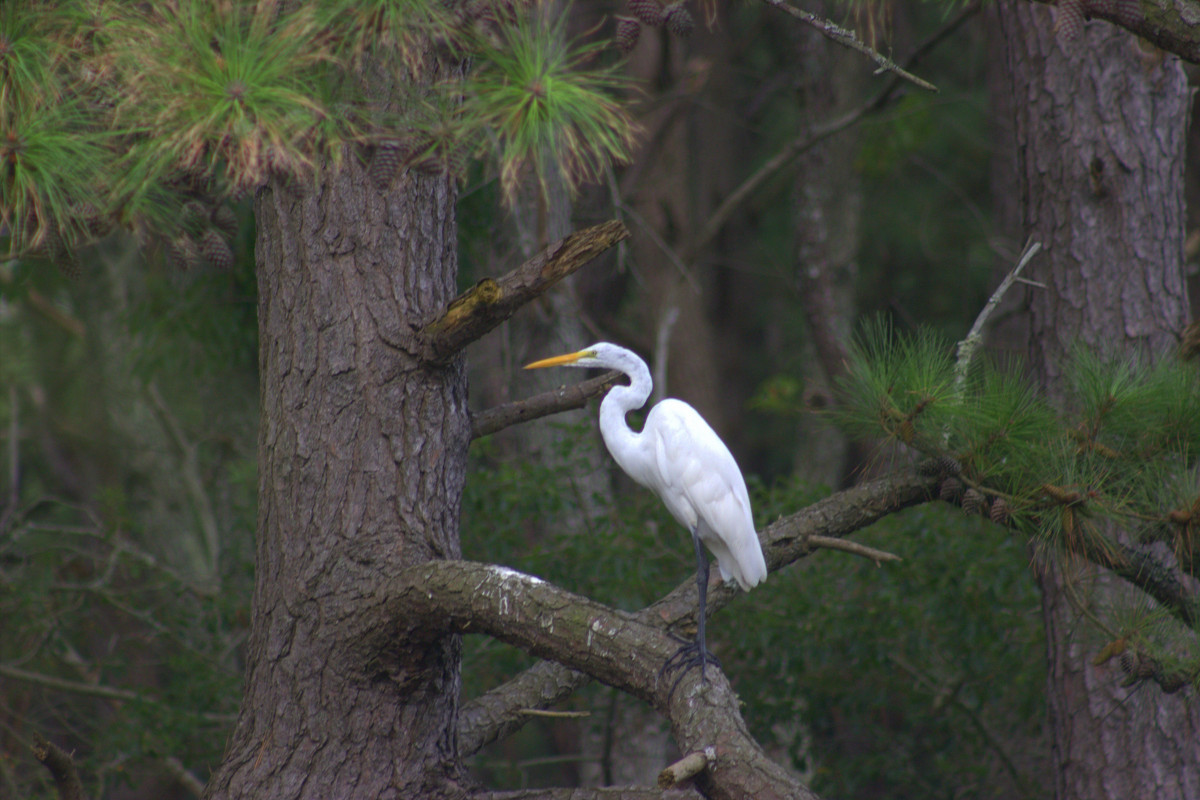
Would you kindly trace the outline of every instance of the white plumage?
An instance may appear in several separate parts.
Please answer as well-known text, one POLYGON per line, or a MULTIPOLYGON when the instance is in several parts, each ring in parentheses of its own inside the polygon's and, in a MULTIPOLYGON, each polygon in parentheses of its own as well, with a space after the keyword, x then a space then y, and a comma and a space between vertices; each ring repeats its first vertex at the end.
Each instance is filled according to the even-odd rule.
POLYGON ((765 580, 768 571, 755 529, 744 478, 727 446, 693 407, 678 399, 665 399, 652 408, 640 433, 629 428, 625 414, 644 405, 653 387, 646 363, 629 350, 609 343, 597 343, 584 350, 531 363, 525 369, 557 366, 613 368, 630 376, 631 385, 612 387, 600 405, 600 429, 607 447, 619 466, 637 482, 657 493, 673 516, 691 532, 696 543, 700 605, 699 628, 696 644, 700 666, 712 658, 704 647, 704 621, 708 563, 698 544, 702 542, 716 557, 722 580, 734 580, 746 591, 765 580))

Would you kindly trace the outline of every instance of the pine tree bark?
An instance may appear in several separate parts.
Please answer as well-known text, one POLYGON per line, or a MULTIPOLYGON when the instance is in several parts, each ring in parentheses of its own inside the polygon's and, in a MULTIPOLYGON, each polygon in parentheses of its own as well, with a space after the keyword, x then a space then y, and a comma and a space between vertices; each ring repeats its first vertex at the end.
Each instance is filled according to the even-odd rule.
MULTIPOLYGON (((1189 90, 1177 58, 1146 54, 1131 35, 1100 22, 1089 23, 1075 40, 1056 34, 1052 11, 1018 2, 1001 4, 998 16, 1008 61, 1022 233, 1043 244, 1046 255, 1035 260, 1025 275, 1043 286, 1025 288, 1022 308, 1030 372, 1051 397, 1064 395, 1063 368, 1072 347, 1081 345, 1101 353, 1169 357, 1188 310, 1183 273, 1183 166, 1189 90)), ((1092 665, 1098 642, 1088 639, 1073 602, 1129 603, 1129 589, 1107 572, 1060 561, 1038 567, 1047 637, 1048 695, 1056 798, 1089 800, 1149 797, 1180 800, 1200 796, 1200 709, 1190 697, 1162 694, 1151 684, 1137 696, 1120 685, 1123 676, 1114 665, 1092 665)))
POLYGON ((388 577, 415 563, 459 557, 458 518, 469 433, 465 376, 461 357, 444 367, 423 367, 411 345, 414 330, 438 315, 455 295, 456 257, 455 189, 451 178, 407 173, 388 194, 377 193, 355 159, 347 158, 341 171, 322 170, 312 185, 296 190, 274 183, 257 197, 261 402, 259 509, 255 591, 244 700, 222 764, 208 786, 208 798, 436 798, 456 776, 455 722, 459 689, 459 640, 449 635, 408 647, 401 641, 387 654, 365 653, 361 644, 385 622, 379 590, 388 577))

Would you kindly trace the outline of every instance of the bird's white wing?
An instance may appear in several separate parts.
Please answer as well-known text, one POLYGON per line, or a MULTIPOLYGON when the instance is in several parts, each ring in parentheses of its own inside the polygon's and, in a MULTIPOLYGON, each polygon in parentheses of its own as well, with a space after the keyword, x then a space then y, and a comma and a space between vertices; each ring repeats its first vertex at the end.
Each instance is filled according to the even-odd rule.
POLYGON ((726 445, 693 407, 679 400, 667 399, 656 405, 648 415, 643 433, 653 451, 650 484, 677 520, 690 529, 696 527, 700 537, 717 558, 722 577, 727 580, 733 577, 746 591, 766 578, 766 565, 754 526, 748 494, 742 474, 726 445))

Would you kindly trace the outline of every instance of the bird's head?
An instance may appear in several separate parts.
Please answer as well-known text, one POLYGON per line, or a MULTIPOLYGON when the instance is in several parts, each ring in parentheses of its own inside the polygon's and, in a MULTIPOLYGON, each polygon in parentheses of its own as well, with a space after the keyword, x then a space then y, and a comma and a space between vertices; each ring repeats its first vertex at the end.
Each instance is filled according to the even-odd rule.
POLYGON ((622 368, 623 356, 632 355, 625 349, 609 343, 601 342, 592 345, 582 350, 575 352, 543 359, 526 365, 523 369, 534 369, 558 366, 579 367, 583 368, 610 367, 622 368))

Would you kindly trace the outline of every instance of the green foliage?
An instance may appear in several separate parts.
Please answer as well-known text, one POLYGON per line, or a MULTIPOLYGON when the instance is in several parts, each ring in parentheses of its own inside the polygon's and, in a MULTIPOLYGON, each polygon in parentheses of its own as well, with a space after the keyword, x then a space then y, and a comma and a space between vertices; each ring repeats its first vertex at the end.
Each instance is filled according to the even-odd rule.
POLYGON ((57 796, 48 772, 24 750, 33 733, 41 734, 72 752, 90 797, 113 797, 121 784, 142 785, 165 779, 164 758, 174 758, 201 777, 218 759, 238 701, 252 584, 250 535, 255 520, 254 405, 254 280, 246 261, 241 272, 177 275, 148 267, 136 255, 136 243, 113 236, 81 255, 97 263, 73 282, 24 258, 3 265, 6 312, 0 318, 0 430, 4 431, 5 466, 0 475, 0 614, 5 620, 0 662, 38 676, 75 683, 70 691, 0 674, 0 749, 13 757, 0 762, 0 795, 48 799, 57 796), (198 507, 210 506, 221 548, 215 563, 203 545, 198 507), (25 301, 34 292, 54 304, 55 315, 44 314, 25 301), (128 694, 126 700, 88 694, 91 685, 128 694))
MULTIPOLYGON (((1081 347, 1065 366, 1070 390, 1056 407, 1035 394, 1025 381, 985 365, 973 367, 960 386, 954 382, 950 349, 924 333, 911 337, 898 337, 886 325, 868 325, 854 350, 853 361, 840 385, 842 423, 857 436, 878 436, 956 465, 943 478, 943 495, 955 499, 965 484, 962 505, 1029 533, 1040 549, 1063 557, 1080 556, 1120 570, 1125 563, 1115 525, 1140 542, 1167 541, 1182 569, 1198 575, 1200 504, 1194 459, 1200 434, 1200 378, 1189 364, 1168 357, 1152 363, 1146 358, 1109 359, 1081 347)), ((1200 684, 1200 658, 1179 656, 1194 651, 1195 631, 1181 631, 1173 647, 1153 652, 1159 662, 1189 661, 1183 675, 1200 684)))
POLYGON ((88 87, 82 78, 67 71, 74 65, 64 38, 52 25, 49 6, 9 3, 0 8, 0 228, 7 228, 15 250, 43 246, 60 247, 75 240, 82 230, 80 205, 91 202, 107 188, 104 173, 106 133, 95 128, 88 114, 84 94, 88 87))
POLYGON ((628 84, 611 68, 584 68, 598 59, 609 43, 604 41, 570 47, 564 37, 565 14, 546 24, 536 12, 501 30, 499 41, 478 40, 481 63, 467 78, 464 116, 494 142, 503 188, 511 198, 527 168, 543 189, 552 165, 561 171, 570 187, 599 176, 607 164, 628 159, 636 128, 612 93, 628 84))
MULTIPOLYGON (((791 757, 793 767, 812 776, 810 786, 823 796, 851 798, 967 796, 981 798, 1034 797, 1030 789, 1043 719, 1042 630, 1034 614, 1038 597, 1020 541, 977 520, 966 524, 943 508, 924 506, 879 522, 855 540, 900 555, 904 561, 880 565, 838 551, 821 552, 770 577, 767 584, 718 617, 712 628, 730 639, 721 654, 757 738, 791 757)), ((754 498, 760 514, 782 513, 803 505, 808 498, 785 486, 754 498)))
POLYGON ((246 191, 265 182, 271 172, 298 175, 309 171, 319 159, 338 160, 341 142, 352 133, 351 120, 334 115, 329 71, 333 56, 319 18, 307 3, 278 18, 255 4, 181 0, 128 9, 126 17, 109 23, 107 57, 116 71, 116 125, 136 142, 128 157, 126 175, 141 185, 162 180, 174 170, 209 176, 220 166, 229 189, 246 191))
POLYGON ((596 64, 606 42, 567 45, 561 21, 542 25, 540 7, 480 2, 453 8, 435 0, 386 0, 290 4, 177 0, 153 4, 76 2, 51 5, 6 4, 0 18, 0 200, 11 251, 72 246, 86 234, 118 224, 177 240, 181 212, 188 202, 243 196, 275 175, 307 181, 319 165, 337 169, 349 147, 387 140, 403 142, 406 166, 463 175, 469 155, 494 155, 505 190, 510 194, 528 170, 539 183, 553 164, 561 168, 571 184, 597 176, 609 163, 626 158, 636 129, 614 94, 626 84, 610 68, 596 64), (460 67, 473 63, 464 80, 460 67))

